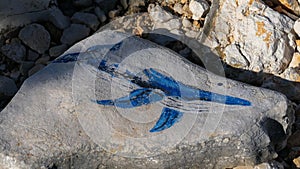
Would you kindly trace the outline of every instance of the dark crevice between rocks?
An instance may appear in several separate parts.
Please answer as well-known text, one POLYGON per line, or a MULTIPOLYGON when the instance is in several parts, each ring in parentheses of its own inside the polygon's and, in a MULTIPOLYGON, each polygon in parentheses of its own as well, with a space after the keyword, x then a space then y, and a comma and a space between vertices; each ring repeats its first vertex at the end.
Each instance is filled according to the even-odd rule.
POLYGON ((282 125, 277 121, 273 119, 269 118, 268 118, 261 120, 260 124, 265 133, 268 135, 271 142, 271 144, 270 144, 274 149, 277 152, 282 151, 280 150, 284 149, 287 138, 287 137, 284 130, 282 125))
POLYGON ((57 169, 59 168, 55 165, 57 164, 53 164, 51 167, 47 167, 47 169, 57 169))
MULTIPOLYGON (((51 37, 51 42, 53 43, 54 41, 55 45, 61 44, 60 39, 62 35, 63 31, 55 27, 55 25, 54 25, 50 22, 42 22, 38 24, 44 25, 45 28, 49 33, 51 37)), ((51 44, 52 46, 54 45, 52 44, 51 44)), ((50 47, 51 49, 51 46, 50 47)))

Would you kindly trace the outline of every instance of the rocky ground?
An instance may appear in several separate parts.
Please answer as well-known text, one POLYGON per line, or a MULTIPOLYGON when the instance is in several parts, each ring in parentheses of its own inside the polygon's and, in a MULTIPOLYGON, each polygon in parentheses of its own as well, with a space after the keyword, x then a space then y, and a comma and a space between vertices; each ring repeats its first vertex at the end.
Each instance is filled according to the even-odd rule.
MULTIPOLYGON (((151 15, 151 10, 158 11, 162 9, 153 7, 157 5, 180 19, 180 25, 176 26, 176 22, 160 26, 169 29, 180 27, 186 28, 191 37, 196 37, 197 32, 203 31, 204 27, 205 21, 212 17, 207 15, 212 8, 212 1, 198 0, 160 0, 156 1, 152 0, 59 0, 49 3, 52 9, 47 18, 38 19, 20 26, 1 29, 0 40, 0 111, 7 105, 26 79, 42 69, 59 56, 71 46, 77 42, 93 34, 100 28, 106 24, 113 21, 122 16, 126 16, 137 13, 149 12, 152 18, 159 20, 170 20, 169 15, 151 15)), ((256 46, 247 48, 247 44, 251 41, 257 41, 254 39, 247 39, 247 35, 252 33, 247 31, 238 35, 233 33, 226 37, 209 35, 212 39, 216 39, 221 45, 212 45, 217 51, 224 61, 224 66, 227 77, 254 85, 272 89, 283 93, 296 104, 300 104, 300 90, 299 84, 300 80, 300 19, 298 19, 300 14, 300 8, 299 3, 295 0, 286 1, 282 0, 261 0, 267 14, 269 9, 272 10, 267 17, 273 25, 266 25, 258 19, 255 24, 257 39, 261 38, 264 44, 259 44, 259 46, 267 45, 267 50, 263 51, 256 46), (247 51, 255 53, 258 58, 250 59, 243 59, 238 53, 244 53, 243 57, 247 58, 247 51), (259 58, 266 55, 277 56, 273 58, 264 60, 259 58), (287 34, 289 28, 293 29, 289 39, 285 39, 287 34), (237 44, 242 47, 238 48, 231 44, 237 44), (272 21, 272 18, 279 18, 278 21, 272 21), (242 69, 253 71, 252 74, 242 69), (282 32, 276 32, 275 29, 282 30, 282 32), (246 37, 244 42, 242 37, 246 37), (259 65, 256 67, 251 65, 259 65), (273 40, 273 33, 275 37, 273 40)), ((287 168, 300 168, 300 124, 300 105, 296 109, 296 122, 293 130, 293 134, 289 139, 286 147, 279 154, 277 161, 287 168)), ((173 41, 165 43, 160 43, 196 63, 201 65, 202 64, 199 60, 195 60, 194 53, 186 45, 179 41, 173 41)), ((227 19, 231 17, 221 13, 225 17, 224 22, 228 23, 235 19, 227 19)), ((142 30, 136 29, 134 33, 143 37, 142 30)), ((241 22, 240 28, 242 32, 247 26, 251 28, 251 24, 245 26, 241 22)), ((215 32, 223 32, 218 30, 218 25, 215 25, 215 32)), ((251 13, 251 8, 245 12, 247 17, 247 12, 251 13)), ((236 0, 236 5, 239 6, 239 1, 236 0)), ((220 20, 216 20, 215 23, 222 22, 220 20)), ((234 30, 240 30, 236 26, 234 30)), ((262 163, 259 167, 264 168, 262 163)), ((249 5, 254 2, 250 0, 249 5)), ((146 38, 151 40, 151 36, 146 38)))

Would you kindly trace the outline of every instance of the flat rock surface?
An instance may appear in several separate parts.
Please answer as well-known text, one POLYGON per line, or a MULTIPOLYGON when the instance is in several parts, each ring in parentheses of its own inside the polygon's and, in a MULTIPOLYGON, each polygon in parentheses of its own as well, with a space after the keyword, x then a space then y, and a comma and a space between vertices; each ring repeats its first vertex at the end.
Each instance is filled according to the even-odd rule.
POLYGON ((0 121, 0 168, 37 168, 46 167, 97 168, 106 167, 111 168, 115 166, 130 168, 172 168, 176 167, 215 168, 221 168, 256 164, 276 158, 276 152, 284 147, 286 140, 286 135, 290 135, 291 124, 293 123, 293 111, 289 102, 283 95, 270 90, 254 87, 211 74, 174 53, 147 41, 132 37, 126 34, 109 31, 97 33, 72 47, 53 63, 26 80, 20 90, 6 108, 1 112, 0 121))

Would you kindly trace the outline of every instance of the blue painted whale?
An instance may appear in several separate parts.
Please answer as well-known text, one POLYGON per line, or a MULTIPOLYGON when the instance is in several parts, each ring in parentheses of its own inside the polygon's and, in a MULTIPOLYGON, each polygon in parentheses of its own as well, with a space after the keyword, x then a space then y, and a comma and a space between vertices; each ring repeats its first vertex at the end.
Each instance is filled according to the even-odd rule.
MULTIPOLYGON (((138 76, 128 71, 124 73, 118 72, 118 63, 112 63, 108 64, 110 54, 120 49, 124 40, 112 46, 106 55, 101 61, 98 67, 98 70, 109 74, 113 77, 122 78, 138 86, 137 89, 132 90, 128 95, 123 97, 112 100, 95 100, 94 102, 101 105, 108 106, 114 106, 125 109, 137 107, 146 105, 161 101, 166 97, 173 98, 180 101, 187 102, 197 100, 220 103, 223 104, 230 105, 251 106, 251 102, 247 100, 241 98, 225 95, 215 93, 208 91, 202 90, 192 86, 187 85, 177 81, 171 77, 167 76, 152 68, 142 70, 142 75, 138 76)), ((158 132, 166 129, 171 127, 176 123, 180 121, 184 113, 181 111, 167 106, 162 109, 161 116, 152 129, 150 129, 150 132, 158 132)), ((81 53, 72 53, 61 57, 53 62, 56 63, 65 63, 70 62, 77 61, 77 56, 81 53)), ((92 46, 88 51, 94 48, 96 48, 92 46)))

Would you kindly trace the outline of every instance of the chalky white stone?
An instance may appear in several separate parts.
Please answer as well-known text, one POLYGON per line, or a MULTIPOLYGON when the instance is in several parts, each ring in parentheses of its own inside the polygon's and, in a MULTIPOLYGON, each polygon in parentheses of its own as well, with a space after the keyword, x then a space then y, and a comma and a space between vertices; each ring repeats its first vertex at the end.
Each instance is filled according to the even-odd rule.
POLYGON ((202 35, 201 42, 223 54, 224 61, 231 66, 257 72, 263 71, 264 72, 278 75, 284 71, 287 67, 292 58, 296 46, 294 40, 294 35, 291 31, 293 27, 294 21, 288 17, 275 11, 266 5, 259 1, 255 1, 241 0, 237 1, 225 0, 213 0, 212 6, 206 19, 207 21, 204 26, 202 35))
POLYGON ((200 20, 203 15, 208 12, 210 6, 209 5, 207 1, 205 0, 191 0, 191 2, 189 4, 189 9, 192 13, 193 14, 192 19, 196 20, 200 20))

